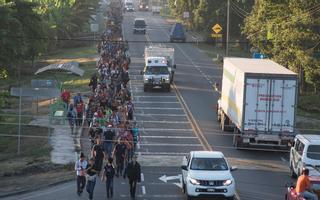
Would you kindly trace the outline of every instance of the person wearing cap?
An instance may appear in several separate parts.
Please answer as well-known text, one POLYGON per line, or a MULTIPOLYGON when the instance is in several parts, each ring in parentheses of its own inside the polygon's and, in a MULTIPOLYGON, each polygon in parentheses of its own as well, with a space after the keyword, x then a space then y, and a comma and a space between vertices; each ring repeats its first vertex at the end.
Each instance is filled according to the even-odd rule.
POLYGON ((137 183, 141 181, 141 169, 140 165, 137 161, 137 157, 138 156, 134 155, 131 162, 127 165, 126 170, 125 168, 124 178, 128 177, 129 181, 130 189, 130 194, 132 198, 135 198, 136 187, 137 183))
POLYGON ((311 184, 309 178, 309 169, 305 168, 303 168, 302 173, 302 175, 298 178, 295 190, 296 190, 297 194, 307 199, 308 200, 318 200, 318 196, 312 192, 311 191, 311 184))
POLYGON ((86 167, 87 169, 87 161, 85 159, 84 153, 81 153, 80 156, 79 160, 75 163, 75 167, 77 178, 77 193, 79 197, 82 193, 86 183, 85 172, 86 167))

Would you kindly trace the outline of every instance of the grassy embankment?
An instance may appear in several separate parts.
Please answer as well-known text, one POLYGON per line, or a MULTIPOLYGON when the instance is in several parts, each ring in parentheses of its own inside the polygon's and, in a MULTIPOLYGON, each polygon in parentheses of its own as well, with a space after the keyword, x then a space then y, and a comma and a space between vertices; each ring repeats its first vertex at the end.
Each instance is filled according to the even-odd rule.
MULTIPOLYGON (((35 136, 33 137, 22 137, 21 142, 21 154, 17 156, 17 139, 16 135, 18 134, 18 98, 10 97, 9 96, 7 105, 1 114, 0 130, 0 134, 7 134, 0 137, 0 165, 2 166, 1 173, 2 175, 6 174, 12 176, 30 166, 45 163, 50 163, 50 154, 51 148, 47 138, 48 134, 48 128, 28 125, 29 122, 33 119, 34 111, 32 100, 27 98, 23 98, 22 115, 23 113, 22 120, 21 134, 25 136, 35 136)), ((96 54, 96 49, 91 46, 89 47, 85 47, 61 50, 51 55, 48 55, 39 59, 36 64, 37 68, 28 67, 26 66, 21 72, 21 85, 25 86, 30 85, 32 79, 55 79, 64 84, 63 87, 68 89, 72 92, 84 91, 88 91, 88 85, 91 74, 96 71, 95 67, 97 52, 96 54), (69 61, 76 61, 80 63, 80 68, 85 71, 83 77, 81 77, 64 72, 46 72, 37 76, 33 75, 35 71, 39 68, 47 65, 47 64, 68 62, 69 61)), ((10 85, 17 85, 18 80, 14 77, 9 77, 9 79, 0 81, 1 88, 4 89, 9 88, 10 85)), ((49 104, 44 104, 39 107, 39 113, 47 114, 49 104)))

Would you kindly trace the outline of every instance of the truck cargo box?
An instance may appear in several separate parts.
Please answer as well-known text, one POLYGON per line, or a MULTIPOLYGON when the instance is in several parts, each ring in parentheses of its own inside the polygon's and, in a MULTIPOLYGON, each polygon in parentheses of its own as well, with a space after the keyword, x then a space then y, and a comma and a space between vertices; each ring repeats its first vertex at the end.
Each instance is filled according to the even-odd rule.
POLYGON ((297 99, 297 75, 291 71, 271 60, 265 59, 230 58, 224 58, 222 86, 220 105, 223 111, 237 128, 242 133, 286 134, 294 134, 295 130, 295 111, 297 99))

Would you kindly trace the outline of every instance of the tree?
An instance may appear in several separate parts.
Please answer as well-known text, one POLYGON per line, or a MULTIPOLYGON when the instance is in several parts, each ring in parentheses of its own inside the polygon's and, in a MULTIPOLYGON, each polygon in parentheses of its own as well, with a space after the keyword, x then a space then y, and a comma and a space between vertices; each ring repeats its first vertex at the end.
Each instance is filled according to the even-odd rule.
POLYGON ((319 73, 318 61, 313 56, 312 48, 320 39, 319 34, 313 28, 319 20, 319 17, 315 15, 317 10, 312 9, 319 3, 319 0, 311 0, 307 2, 299 0, 280 1, 278 0, 262 0, 257 1, 250 16, 246 18, 245 22, 244 33, 250 41, 253 46, 258 48, 261 52, 266 54, 277 62, 299 74, 300 86, 300 92, 305 91, 305 81, 311 83, 314 87, 318 87, 320 79, 316 80, 319 73))

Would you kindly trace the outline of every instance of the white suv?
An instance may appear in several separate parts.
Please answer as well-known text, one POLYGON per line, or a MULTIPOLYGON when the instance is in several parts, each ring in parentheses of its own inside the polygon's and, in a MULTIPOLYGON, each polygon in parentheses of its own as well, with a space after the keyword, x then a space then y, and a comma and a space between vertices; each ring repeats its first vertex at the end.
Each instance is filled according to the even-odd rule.
POLYGON ((231 173, 231 172, 237 168, 229 166, 224 156, 221 152, 213 151, 191 151, 189 155, 184 158, 181 168, 182 168, 183 192, 187 194, 188 200, 192 199, 194 197, 221 197, 234 200, 235 195, 235 181, 231 173))
POLYGON ((304 166, 310 169, 310 175, 320 175, 319 171, 313 169, 316 169, 320 167, 320 135, 303 134, 305 135, 298 134, 295 138, 295 142, 293 147, 291 148, 290 153, 290 169, 292 177, 296 177, 300 175, 304 166))

